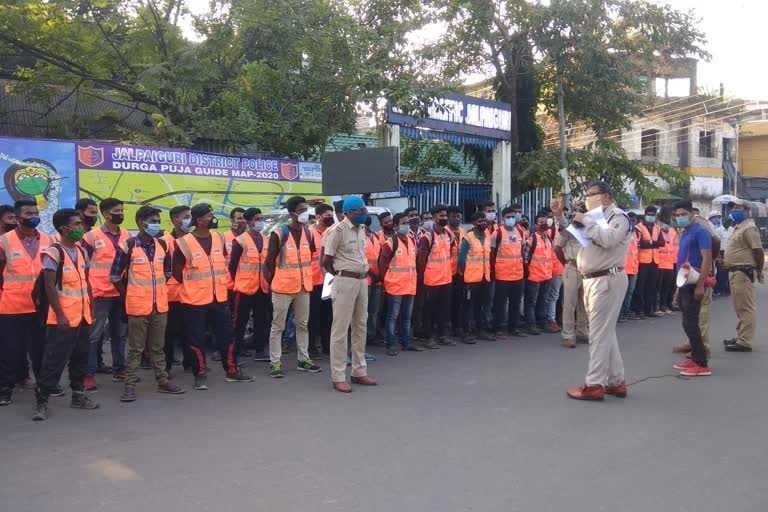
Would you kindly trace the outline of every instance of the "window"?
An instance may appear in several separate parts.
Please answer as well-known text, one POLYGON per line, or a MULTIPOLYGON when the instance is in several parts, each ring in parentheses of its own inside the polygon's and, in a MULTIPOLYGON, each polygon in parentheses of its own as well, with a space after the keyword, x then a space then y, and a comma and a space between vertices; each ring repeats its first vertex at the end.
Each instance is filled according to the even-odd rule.
POLYGON ((647 130, 642 130, 641 139, 641 158, 658 158, 659 146, 659 130, 653 129, 649 129, 647 130))
POLYGON ((706 158, 715 158, 715 153, 714 142, 715 132, 710 130, 706 131, 699 131, 699 157, 706 158))

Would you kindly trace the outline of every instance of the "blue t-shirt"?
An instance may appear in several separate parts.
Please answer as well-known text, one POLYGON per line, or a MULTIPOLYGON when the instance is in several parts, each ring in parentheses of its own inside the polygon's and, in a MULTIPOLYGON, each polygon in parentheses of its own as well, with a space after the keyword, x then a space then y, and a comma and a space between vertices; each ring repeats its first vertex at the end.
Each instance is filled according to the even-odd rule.
POLYGON ((684 230, 680 239, 678 256, 677 257, 677 270, 687 261, 693 267, 699 269, 701 268, 703 261, 701 254, 701 250, 711 250, 712 244, 712 237, 705 228, 698 224, 693 224, 688 229, 684 230))

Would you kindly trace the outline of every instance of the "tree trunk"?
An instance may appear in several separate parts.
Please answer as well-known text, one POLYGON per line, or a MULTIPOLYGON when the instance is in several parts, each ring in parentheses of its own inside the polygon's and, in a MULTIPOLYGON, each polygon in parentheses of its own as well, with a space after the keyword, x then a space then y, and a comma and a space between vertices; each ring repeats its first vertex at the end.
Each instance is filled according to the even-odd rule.
POLYGON ((506 99, 511 105, 510 151, 511 155, 510 161, 511 185, 511 198, 517 198, 520 194, 518 151, 519 151, 519 124, 518 107, 517 84, 517 76, 518 66, 513 66, 507 70, 509 87, 505 87, 506 91, 504 91, 506 99))

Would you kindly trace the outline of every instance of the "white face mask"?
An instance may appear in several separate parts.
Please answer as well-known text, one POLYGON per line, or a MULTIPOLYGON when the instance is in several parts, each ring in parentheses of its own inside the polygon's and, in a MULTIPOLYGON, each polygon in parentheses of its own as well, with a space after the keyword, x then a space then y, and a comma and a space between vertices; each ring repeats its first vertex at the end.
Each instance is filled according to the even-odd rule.
POLYGON ((306 211, 300 214, 299 214, 297 219, 300 224, 306 224, 309 220, 309 213, 310 212, 306 211))
POLYGON ((588 210, 592 210, 602 205, 601 196, 602 195, 597 195, 595 196, 591 196, 586 198, 586 207, 588 210))
POLYGON ((549 218, 547 220, 547 225, 548 227, 552 227, 554 223, 553 219, 549 218))
POLYGON ((253 230, 256 232, 260 232, 264 229, 265 225, 266 224, 262 221, 257 221, 254 223, 253 230))

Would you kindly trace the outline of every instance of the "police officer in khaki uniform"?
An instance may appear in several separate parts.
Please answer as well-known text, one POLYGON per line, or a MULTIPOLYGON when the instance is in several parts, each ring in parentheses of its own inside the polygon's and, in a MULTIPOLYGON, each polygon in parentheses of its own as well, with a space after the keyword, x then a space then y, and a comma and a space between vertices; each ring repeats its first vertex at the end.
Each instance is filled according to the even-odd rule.
POLYGON ((367 375, 367 367, 364 355, 365 351, 367 332, 368 287, 367 278, 369 266, 366 251, 366 233, 364 224, 368 215, 363 200, 356 196, 350 196, 344 200, 342 208, 345 218, 329 234, 324 244, 323 268, 334 277, 331 290, 331 298, 333 306, 333 315, 330 352, 333 387, 339 392, 348 393, 352 391, 352 387, 346 380, 347 341, 350 328, 351 332, 352 383, 369 386, 374 386, 378 383, 367 375))
MULTIPOLYGON (((555 241, 555 254, 564 266, 563 279, 563 324, 561 345, 566 348, 575 348, 577 342, 588 342, 589 336, 589 330, 583 295, 584 290, 582 276, 577 267, 577 260, 582 248, 581 244, 575 239, 573 235, 564 229, 561 229, 555 241)), ((560 200, 556 200, 558 206, 560 200)))
MULTIPOLYGON (((590 244, 582 249, 577 258, 577 266, 583 277, 585 307, 589 320, 590 361, 584 385, 567 390, 568 397, 578 400, 603 400, 605 394, 626 398, 627 391, 624 375, 624 367, 618 344, 616 326, 628 285, 628 278, 624 270, 627 250, 632 237, 628 216, 614 204, 610 188, 605 182, 595 181, 586 190, 586 206, 589 211, 602 205, 608 228, 600 227, 595 220, 581 213, 574 213, 573 221, 576 226, 582 226, 585 237, 591 240, 590 244)), ((563 214, 562 205, 557 202, 552 211, 562 221, 563 214)))
POLYGON ((749 203, 740 199, 738 203, 728 203, 731 209, 730 216, 735 225, 733 233, 729 239, 724 258, 729 274, 729 281, 731 289, 731 295, 738 320, 737 325, 737 337, 732 339, 724 340, 726 352, 751 352, 753 339, 756 329, 755 313, 756 309, 755 280, 763 284, 764 253, 759 232, 753 220, 749 218, 749 203))

